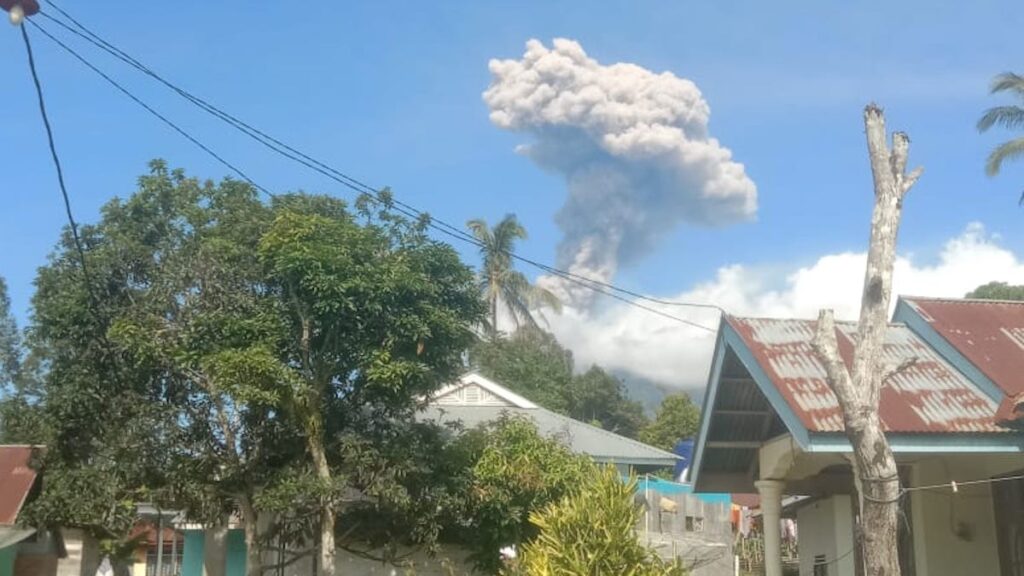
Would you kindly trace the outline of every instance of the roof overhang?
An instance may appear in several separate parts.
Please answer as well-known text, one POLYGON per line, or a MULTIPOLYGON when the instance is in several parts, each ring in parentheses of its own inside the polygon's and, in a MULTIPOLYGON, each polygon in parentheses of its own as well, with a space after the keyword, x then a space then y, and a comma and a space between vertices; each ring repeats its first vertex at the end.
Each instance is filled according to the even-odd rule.
MULTIPOLYGON (((748 382, 755 386, 768 404, 768 410, 779 418, 796 448, 805 453, 835 454, 848 453, 853 449, 844 433, 823 433, 809 431, 767 375, 735 329, 726 318, 720 326, 702 409, 702 415, 694 450, 693 463, 689 470, 689 478, 698 492, 738 491, 751 489, 760 448, 778 434, 769 435, 767 428, 761 436, 728 442, 722 442, 710 437, 716 419, 731 411, 718 409, 718 401, 724 383, 730 380, 722 376, 727 357, 738 360, 749 377, 748 382), (748 459, 749 463, 744 472, 725 473, 705 471, 709 451, 730 449, 748 459)), ((1000 433, 890 433, 886 435, 895 454, 958 454, 987 453, 991 454, 1024 453, 1024 435, 1012 432, 1000 433)), ((957 369, 962 369, 960 363, 950 360, 957 369)), ((929 338, 922 336, 929 345, 936 345, 929 338)), ((963 372, 972 381, 974 374, 963 372)))

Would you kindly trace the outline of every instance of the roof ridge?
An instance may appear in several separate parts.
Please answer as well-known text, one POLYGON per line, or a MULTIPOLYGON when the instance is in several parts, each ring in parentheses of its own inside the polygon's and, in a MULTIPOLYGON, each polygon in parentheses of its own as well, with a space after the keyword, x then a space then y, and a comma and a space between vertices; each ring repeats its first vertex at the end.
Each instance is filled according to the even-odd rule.
POLYGON ((642 447, 660 452, 675 458, 680 459, 679 455, 645 443, 602 428, 548 409, 538 405, 536 409, 542 411, 546 412, 562 420, 568 420, 590 428, 605 435, 611 436, 642 447))
MULTIPOLYGON (((817 322, 817 318, 811 319, 804 318, 782 317, 750 316, 730 316, 729 318, 733 320, 747 321, 751 320, 760 321, 795 322, 800 322, 813 323, 817 322)), ((858 320, 836 320, 835 325, 850 325, 855 326, 858 324, 858 320)), ((906 327, 906 323, 901 321, 895 321, 889 320, 888 327, 906 327)))
POLYGON ((900 298, 909 301, 918 301, 945 302, 967 304, 1000 304, 1019 305, 1024 306, 1024 301, 1019 300, 997 299, 975 298, 934 297, 920 296, 900 296, 900 298))

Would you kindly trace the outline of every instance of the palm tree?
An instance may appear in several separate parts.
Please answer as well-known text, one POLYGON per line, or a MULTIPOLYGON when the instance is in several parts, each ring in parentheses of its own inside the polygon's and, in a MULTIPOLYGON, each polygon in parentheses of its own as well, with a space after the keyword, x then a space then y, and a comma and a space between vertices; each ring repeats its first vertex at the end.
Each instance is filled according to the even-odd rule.
MULTIPOLYGON (((979 131, 984 132, 995 125, 1009 129, 1017 129, 1024 128, 1024 107, 1016 105, 990 107, 978 122, 977 127, 979 131)), ((1002 164, 1005 160, 1016 159, 1024 154, 1024 137, 1019 137, 1007 141, 996 147, 990 154, 986 163, 986 173, 991 176, 998 174, 1002 164)), ((1024 77, 1007 71, 995 77, 991 86, 991 93, 1008 92, 1020 99, 1024 104, 1024 77)))
POLYGON ((482 219, 471 220, 466 224, 480 245, 480 252, 483 262, 480 278, 481 292, 489 307, 489 329, 492 335, 498 334, 498 308, 503 305, 515 323, 517 329, 522 323, 532 327, 538 327, 532 311, 542 307, 550 307, 560 312, 561 304, 558 298, 548 290, 531 284, 523 274, 512 267, 512 256, 516 240, 525 239, 527 235, 525 228, 520 224, 514 214, 509 214, 492 228, 482 219))

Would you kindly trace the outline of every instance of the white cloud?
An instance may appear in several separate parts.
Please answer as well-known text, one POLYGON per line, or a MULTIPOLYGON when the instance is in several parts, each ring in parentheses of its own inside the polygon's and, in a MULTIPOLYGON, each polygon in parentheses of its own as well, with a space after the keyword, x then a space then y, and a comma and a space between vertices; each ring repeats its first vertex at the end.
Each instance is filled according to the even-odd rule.
MULTIPOLYGON (((564 234, 558 250, 558 265, 578 274, 607 281, 613 278, 619 266, 639 260, 678 224, 723 225, 753 218, 757 205, 757 189, 740 163, 733 161, 731 151, 707 133, 710 108, 695 83, 667 72, 656 73, 628 62, 604 65, 589 57, 577 42, 557 38, 550 49, 537 40, 529 40, 521 60, 491 60, 492 83, 482 96, 490 109, 490 121, 500 128, 531 134, 535 142, 517 148, 541 167, 565 176, 569 196, 555 219, 564 234)), ((585 306, 592 294, 548 276, 542 282, 578 306, 585 306)))
MULTIPOLYGON (((592 363, 627 371, 669 387, 696 390, 705 386, 713 346, 714 334, 623 304, 615 304, 595 310, 566 309, 561 316, 548 315, 552 330, 563 344, 573 350, 579 367, 584 368, 592 363)), ((812 265, 796 269, 780 277, 738 264, 720 268, 714 279, 698 284, 688 291, 664 298, 670 300, 718 304, 734 315, 813 318, 821 308, 833 308, 839 318, 857 319, 866 257, 864 253, 845 252, 821 256, 812 265)), ((999 245, 996 237, 986 234, 983 226, 975 223, 945 244, 935 264, 921 264, 911 255, 900 256, 896 263, 894 283, 895 294, 923 296, 961 297, 979 285, 991 281, 1024 284, 1024 262, 1009 250, 999 245)), ((717 328, 717 314, 709 311, 650 304, 663 312, 717 328)))

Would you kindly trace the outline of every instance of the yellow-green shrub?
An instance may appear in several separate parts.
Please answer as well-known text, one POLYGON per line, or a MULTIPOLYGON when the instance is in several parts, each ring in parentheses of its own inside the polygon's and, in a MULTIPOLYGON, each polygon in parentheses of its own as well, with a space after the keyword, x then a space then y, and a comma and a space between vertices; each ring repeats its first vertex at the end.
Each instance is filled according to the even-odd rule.
POLYGON ((524 546, 516 565, 509 568, 508 573, 529 576, 682 576, 685 572, 679 564, 663 561, 656 553, 639 542, 635 531, 641 512, 634 503, 635 478, 624 484, 613 467, 608 467, 560 501, 531 514, 531 521, 539 530, 537 537, 524 546))

